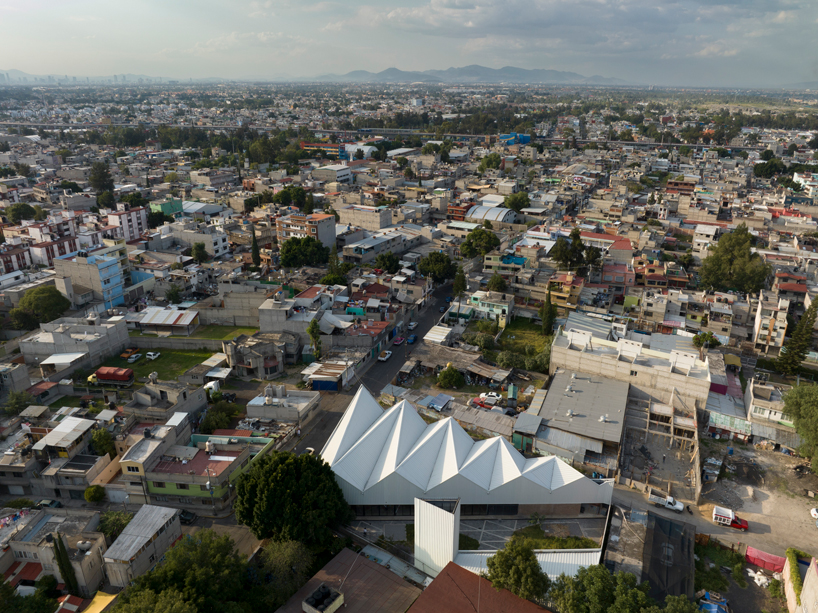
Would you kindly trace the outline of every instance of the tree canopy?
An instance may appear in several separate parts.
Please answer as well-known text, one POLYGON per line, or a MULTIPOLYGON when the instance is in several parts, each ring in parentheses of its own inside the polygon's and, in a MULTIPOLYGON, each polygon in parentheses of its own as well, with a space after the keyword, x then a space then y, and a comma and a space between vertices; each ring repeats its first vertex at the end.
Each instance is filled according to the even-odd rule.
POLYGON ((601 564, 580 569, 573 578, 563 574, 554 582, 549 593, 549 598, 561 613, 607 613, 614 610, 620 613, 639 613, 655 604, 648 595, 649 583, 645 582, 638 585, 634 574, 619 572, 613 575, 601 564))
POLYGON ((759 255, 751 252, 752 238, 745 224, 741 224, 737 229, 730 233, 723 235, 707 257, 703 261, 700 273, 702 287, 720 290, 728 290, 733 289, 748 293, 756 292, 764 287, 766 280, 770 273, 771 267, 765 263, 759 255))
POLYGON ((34 329, 41 323, 50 322, 62 316, 71 306, 71 302, 65 297, 53 286, 43 286, 26 291, 19 303, 18 307, 11 310, 10 315, 14 326, 18 329, 34 329))
POLYGON ((315 558, 308 548, 298 541, 287 540, 285 541, 271 541, 266 544, 261 555, 261 566, 270 589, 268 595, 267 610, 273 611, 285 604, 289 598, 303 586, 311 576, 311 567, 315 558))
POLYGON ((504 201, 504 206, 519 213, 522 209, 530 207, 530 199, 528 193, 524 191, 507 196, 504 201))
POLYGON ((818 385, 801 384, 793 387, 784 394, 784 412, 794 424, 796 431, 803 440, 802 453, 814 459, 818 453, 818 385))
POLYGON ((487 290, 497 292, 502 292, 506 291, 507 286, 507 282, 505 278, 496 271, 490 278, 487 284, 487 290))
POLYGON ((812 334, 817 315, 818 301, 813 300, 809 307, 802 316, 795 329, 791 334, 790 339, 786 342, 776 363, 777 368, 786 374, 793 375, 797 373, 807 355, 812 347, 812 334))
POLYGON ((400 268, 400 259, 390 251, 389 252, 380 254, 376 257, 375 264, 376 267, 383 270, 391 274, 397 273, 400 268))
POLYGON ((520 597, 531 600, 542 600, 546 595, 550 586, 550 581, 548 577, 542 570, 534 552, 531 541, 516 538, 509 541, 505 547, 487 560, 488 578, 496 590, 505 589, 520 597))
POLYGON ((111 459, 115 458, 117 454, 112 435, 106 428, 97 428, 92 433, 91 441, 94 449, 97 453, 100 456, 108 454, 111 459))
POLYGON ((114 181, 110 171, 108 163, 101 161, 92 163, 88 181, 91 186, 97 193, 104 192, 113 192, 114 188, 114 181))
MULTIPOLYGON (((579 228, 574 228, 567 240, 563 237, 559 237, 549 253, 550 257, 566 268, 573 269, 580 267, 585 263, 585 255, 586 249, 581 239, 581 234, 579 228)), ((598 259, 595 251, 588 254, 598 259)))
POLYGON ((460 247, 460 253, 465 258, 471 258, 479 256, 483 256, 500 246, 500 240, 495 233, 489 229, 481 228, 477 228, 467 235, 460 247))
POLYGON ((453 281, 452 292, 456 298, 461 299, 465 293, 467 289, 467 281, 462 266, 458 265, 456 274, 453 281))
POLYGON ((100 516, 99 530, 112 542, 115 540, 133 518, 135 514, 124 511, 110 510, 102 513, 100 516))
POLYGON ((23 202, 17 202, 5 209, 5 213, 9 221, 13 224, 19 224, 23 219, 27 220, 34 219, 36 212, 32 206, 23 202))
POLYGON ((438 375, 437 382, 439 386, 448 389, 455 389, 463 386, 466 383, 461 372, 452 366, 449 366, 442 370, 438 375))
POLYGON ((35 402, 32 395, 25 391, 12 391, 9 392, 3 411, 10 415, 17 415, 35 402))
POLYGON ((173 283, 171 283, 165 293, 165 297, 167 301, 171 304, 177 304, 181 302, 181 290, 179 286, 173 283))
POLYGON ((270 538, 277 540, 296 540, 311 548, 322 548, 328 546, 333 538, 332 528, 349 520, 351 512, 329 466, 320 457, 312 455, 296 455, 286 452, 273 451, 271 455, 255 460, 250 469, 240 477, 236 485, 235 513, 238 522, 248 526, 258 539, 270 538))
POLYGON ((164 213, 160 210, 161 211, 154 211, 148 212, 147 217, 148 227, 152 229, 163 225, 166 221, 171 222, 175 221, 173 217, 164 213))
POLYGON ((418 266, 419 272, 426 277, 431 277, 435 283, 440 283, 448 279, 453 278, 456 273, 456 266, 447 254, 440 252, 433 252, 422 258, 418 266))
POLYGON ((306 331, 312 342, 315 360, 316 359, 320 358, 321 352, 321 337, 320 339, 321 331, 317 319, 313 318, 308 326, 307 325, 306 331))
POLYGON ((484 157, 481 161, 478 167, 478 171, 482 173, 489 169, 499 169, 501 164, 502 160, 501 156, 497 153, 493 152, 484 157))
POLYGON ((280 261, 282 267, 289 268, 300 268, 306 266, 321 266, 328 262, 330 249, 312 237, 306 237, 302 238, 291 238, 287 240, 281 245, 280 252, 280 261))
POLYGON ((196 262, 200 264, 207 261, 209 257, 203 242, 197 242, 192 246, 191 256, 196 262))

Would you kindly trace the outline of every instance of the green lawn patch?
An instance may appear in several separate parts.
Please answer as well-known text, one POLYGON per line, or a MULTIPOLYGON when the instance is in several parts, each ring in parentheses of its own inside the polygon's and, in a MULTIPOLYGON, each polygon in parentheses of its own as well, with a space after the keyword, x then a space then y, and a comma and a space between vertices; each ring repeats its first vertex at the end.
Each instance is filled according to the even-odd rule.
MULTIPOLYGON (((63 396, 63 397, 52 403, 48 406, 52 411, 57 410, 63 407, 79 407, 81 401, 80 397, 76 396, 63 396)), ((80 381, 79 384, 83 384, 80 381)))
MULTIPOLYGON (((242 334, 251 335, 259 331, 259 328, 247 327, 241 327, 214 325, 208 325, 206 326, 201 326, 195 330, 193 334, 186 338, 193 338, 216 340, 229 340, 242 334)), ((185 338, 182 336, 179 338, 185 338)))
POLYGON ((139 350, 144 355, 139 361, 130 365, 125 358, 115 357, 110 358, 98 366, 107 366, 123 368, 132 368, 137 379, 147 377, 152 372, 158 372, 160 380, 173 380, 192 367, 198 365, 213 355, 214 351, 191 351, 160 349, 160 357, 152 361, 147 360, 145 356, 146 350, 139 350))
POLYGON ((518 353, 523 353, 526 346, 530 345, 536 348, 537 353, 542 352, 545 348, 548 338, 542 334, 542 326, 532 323, 527 318, 517 317, 506 326, 499 340, 503 350, 518 353))
POLYGON ((694 587, 696 591, 704 589, 723 592, 729 589, 730 583, 726 575, 720 571, 722 566, 732 569, 731 575, 739 587, 744 588, 748 585, 743 571, 744 565, 744 557, 736 551, 725 549, 713 544, 705 545, 695 545, 694 551, 698 559, 695 563, 695 576, 694 587), (713 563, 715 567, 709 568, 708 560, 713 563))
POLYGON ((526 539, 531 541, 534 549, 595 549, 599 547, 599 543, 587 537, 577 537, 573 536, 565 537, 561 537, 546 535, 541 526, 538 524, 528 526, 518 530, 513 533, 512 538, 526 539))

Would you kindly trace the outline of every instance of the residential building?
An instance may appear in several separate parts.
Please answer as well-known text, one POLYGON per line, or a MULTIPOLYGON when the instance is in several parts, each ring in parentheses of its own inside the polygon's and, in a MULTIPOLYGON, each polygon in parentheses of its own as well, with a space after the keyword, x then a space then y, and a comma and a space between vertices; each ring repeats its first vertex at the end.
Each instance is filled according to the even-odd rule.
POLYGON ((71 459, 80 454, 86 454, 89 450, 89 446, 93 431, 97 426, 96 421, 70 416, 64 418, 55 425, 51 422, 44 426, 30 426, 30 437, 34 442, 32 449, 35 456, 42 460, 49 461, 58 458, 71 459))
POLYGON ((776 300, 774 296, 768 298, 763 290, 760 292, 755 317, 755 321, 753 329, 753 342, 757 350, 767 354, 778 355, 784 342, 787 325, 787 316, 790 302, 786 299, 780 299, 776 300))
POLYGON ((101 456, 85 454, 77 454, 70 458, 53 458, 47 466, 40 471, 40 478, 33 483, 38 496, 49 498, 65 498, 73 500, 84 500, 84 492, 93 482, 111 463, 110 455, 106 454, 101 456))
POLYGON ((193 389, 184 384, 174 381, 160 381, 156 373, 151 373, 149 380, 144 387, 134 391, 132 400, 125 405, 125 412, 135 415, 143 420, 164 423, 175 413, 182 413, 195 414, 207 407, 207 399, 203 388, 193 389))
POLYGON ((217 226, 190 220, 192 221, 178 221, 163 227, 168 228, 170 233, 177 242, 187 247, 192 247, 197 243, 203 243, 206 251, 211 257, 223 257, 229 255, 230 249, 228 235, 217 226))
POLYGON ((765 439, 774 441, 792 448, 798 448, 802 442, 801 437, 796 433, 793 421, 785 412, 784 395, 792 386, 765 382, 755 378, 747 382, 744 397, 744 402, 750 424, 752 435, 758 439, 765 439))
POLYGON ((167 551, 175 545, 182 537, 181 524, 178 509, 144 504, 104 554, 105 571, 111 585, 120 588, 128 587, 137 578, 152 570, 164 557, 167 551))
POLYGON ((109 224, 118 228, 117 235, 123 238, 127 241, 135 240, 141 237, 144 232, 148 230, 148 226, 147 219, 148 209, 144 207, 131 208, 126 204, 119 204, 117 212, 112 212, 107 215, 107 219, 109 224))
POLYGON ((290 238, 300 238, 311 237, 320 242, 325 246, 333 250, 336 249, 335 219, 334 215, 326 214, 313 214, 307 215, 300 213, 296 213, 276 219, 276 229, 279 245, 290 238))
POLYGON ((194 185, 202 185, 218 189, 230 184, 236 179, 234 173, 222 172, 211 169, 190 170, 190 183, 194 185))
POLYGON ((13 558, 5 575, 13 586, 23 579, 35 580, 45 574, 54 576, 58 583, 66 584, 66 580, 61 574, 55 551, 55 539, 61 539, 82 596, 91 597, 105 580, 103 569, 103 556, 106 550, 105 536, 98 530, 100 518, 99 513, 77 509, 46 509, 33 512, 34 516, 8 540, 8 548, 0 558, 0 563, 4 563, 6 556, 13 558))
POLYGON ((579 304, 579 299, 585 284, 585 279, 573 273, 556 273, 550 277, 547 288, 551 290, 552 303, 565 314, 572 310, 575 310, 579 304))
POLYGON ((510 293, 506 293, 486 291, 476 291, 468 298, 467 303, 476 313, 481 319, 497 320, 503 317, 510 321, 513 315, 514 305, 514 295, 510 293))
POLYGON ((271 379, 284 372, 285 360, 285 343, 281 341, 277 335, 267 335, 259 332, 251 336, 241 335, 231 341, 223 341, 223 350, 227 357, 227 361, 234 374, 241 377, 250 377, 258 379, 271 379))
POLYGON ((388 207, 382 207, 351 205, 352 206, 337 207, 336 210, 339 216, 339 223, 343 225, 361 228, 365 230, 376 232, 391 225, 392 224, 391 211, 388 207))
POLYGON ((30 268, 32 264, 32 258, 29 245, 5 243, 0 246, 0 272, 4 275, 30 268))
POLYGON ((40 331, 33 334, 20 341, 20 349, 27 365, 35 365, 55 354, 78 353, 87 354, 89 362, 88 366, 94 366, 113 355, 119 355, 128 343, 129 338, 125 317, 115 316, 102 321, 96 313, 92 313, 86 318, 61 318, 52 322, 40 324, 40 331))
POLYGON ((72 253, 76 253, 79 248, 79 241, 77 237, 73 236, 66 236, 66 237, 44 242, 34 243, 29 246, 31 261, 35 264, 49 267, 53 266, 56 258, 72 253))
POLYGON ((316 180, 322 181, 326 183, 331 183, 335 182, 345 184, 353 183, 352 173, 350 167, 342 164, 324 166, 316 169, 311 172, 312 177, 316 180))
POLYGON ((126 258, 124 266, 121 258, 115 256, 85 251, 77 251, 54 259, 54 268, 58 276, 58 289, 67 294, 73 305, 80 306, 94 300, 102 303, 105 309, 126 304, 125 291, 128 270, 126 258))
POLYGON ((390 252, 397 255, 401 253, 407 249, 404 236, 398 232, 384 232, 343 247, 343 257, 344 261, 353 263, 359 265, 368 263, 374 261, 379 254, 390 252))

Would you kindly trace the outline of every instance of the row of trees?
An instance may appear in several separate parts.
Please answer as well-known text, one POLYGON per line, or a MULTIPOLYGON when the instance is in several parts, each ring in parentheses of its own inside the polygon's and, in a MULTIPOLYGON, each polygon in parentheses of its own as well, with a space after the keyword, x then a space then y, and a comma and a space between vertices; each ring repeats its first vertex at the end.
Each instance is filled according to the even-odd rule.
POLYGON ((599 265, 601 261, 602 252, 599 248, 592 246, 586 246, 581 239, 581 234, 579 228, 574 228, 568 238, 559 237, 550 252, 550 257, 556 261, 564 268, 571 270, 577 270, 583 267, 595 267, 599 265))

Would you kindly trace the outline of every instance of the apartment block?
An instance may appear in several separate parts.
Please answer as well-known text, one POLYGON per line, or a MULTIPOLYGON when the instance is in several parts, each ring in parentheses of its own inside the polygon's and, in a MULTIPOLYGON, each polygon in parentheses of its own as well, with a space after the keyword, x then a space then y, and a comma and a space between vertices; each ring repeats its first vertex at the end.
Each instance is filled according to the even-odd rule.
POLYGON ((89 366, 98 364, 108 357, 119 354, 125 347, 129 340, 126 319, 119 315, 102 321, 94 312, 86 318, 61 318, 52 322, 41 324, 39 332, 29 336, 20 342, 20 349, 27 365, 34 365, 55 354, 68 353, 77 353, 86 354, 90 362, 89 366))
POLYGON ((335 164, 322 167, 313 170, 311 174, 314 179, 328 183, 334 182, 347 184, 352 183, 352 175, 350 167, 340 164, 335 164))
POLYGON ((339 218, 340 224, 362 228, 371 231, 378 231, 391 225, 392 221, 391 210, 387 207, 381 207, 363 206, 351 205, 353 206, 340 207, 336 208, 339 218))
MULTIPOLYGON (((54 260, 54 268, 59 278, 69 278, 72 296, 72 304, 79 306, 87 302, 86 298, 90 291, 94 300, 102 303, 106 309, 125 304, 125 292, 127 272, 127 259, 124 266, 121 257, 85 251, 77 251, 54 260)), ((67 290, 69 284, 63 284, 63 288, 67 290)))
POLYGON ((276 219, 276 229, 279 245, 290 238, 300 238, 311 237, 332 250, 336 250, 336 225, 334 215, 324 214, 313 214, 307 215, 296 213, 276 219))
POLYGON ((787 327, 787 317, 790 301, 782 298, 777 300, 773 297, 768 298, 762 290, 759 298, 753 330, 753 339, 756 349, 766 354, 778 355, 783 344, 787 327))
POLYGON ((174 381, 160 381, 155 373, 152 373, 144 387, 135 391, 132 400, 125 405, 125 412, 135 415, 141 419, 158 423, 164 423, 175 413, 197 413, 205 408, 207 404, 206 396, 203 388, 193 389, 184 384, 174 381))
POLYGON ((354 263, 359 265, 374 261, 379 254, 390 252, 397 255, 401 253, 407 249, 403 235, 398 232, 385 232, 362 240, 344 247, 343 252, 343 257, 344 261, 354 263))
POLYGON ((141 207, 130 209, 128 205, 118 204, 119 210, 108 214, 107 219, 109 224, 119 229, 117 233, 128 242, 140 238, 143 233, 148 230, 147 216, 148 212, 147 208, 141 207))

